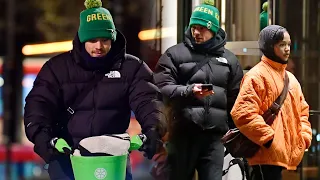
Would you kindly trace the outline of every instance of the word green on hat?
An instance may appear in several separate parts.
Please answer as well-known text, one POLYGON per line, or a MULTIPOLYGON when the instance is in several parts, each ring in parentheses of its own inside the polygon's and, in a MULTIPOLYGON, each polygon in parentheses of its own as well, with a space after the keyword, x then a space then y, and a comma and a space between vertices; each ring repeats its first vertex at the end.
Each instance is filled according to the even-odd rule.
POLYGON ((78 35, 81 43, 85 42, 92 39, 101 38, 105 38, 110 39, 113 41, 117 40, 116 39, 116 29, 114 24, 113 19, 110 13, 107 9, 103 8, 101 0, 86 0, 84 3, 86 10, 83 10, 80 14, 80 25, 78 31, 78 35))
POLYGON ((216 34, 220 27, 220 25, 219 21, 220 15, 219 10, 215 7, 214 6, 214 1, 212 0, 204 0, 202 4, 196 7, 195 8, 192 13, 189 24, 189 28, 190 27, 193 25, 199 25, 203 26, 207 28, 216 34))

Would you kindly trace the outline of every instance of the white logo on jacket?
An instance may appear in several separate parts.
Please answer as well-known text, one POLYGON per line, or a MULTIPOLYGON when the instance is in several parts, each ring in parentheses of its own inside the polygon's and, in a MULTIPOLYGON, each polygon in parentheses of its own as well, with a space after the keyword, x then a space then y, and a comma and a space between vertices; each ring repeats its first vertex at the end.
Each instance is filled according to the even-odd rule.
POLYGON ((121 78, 121 75, 119 71, 110 71, 109 73, 105 74, 106 77, 111 78, 121 78))
POLYGON ((228 64, 228 62, 226 58, 222 57, 217 57, 219 58, 215 58, 220 62, 223 63, 228 64))

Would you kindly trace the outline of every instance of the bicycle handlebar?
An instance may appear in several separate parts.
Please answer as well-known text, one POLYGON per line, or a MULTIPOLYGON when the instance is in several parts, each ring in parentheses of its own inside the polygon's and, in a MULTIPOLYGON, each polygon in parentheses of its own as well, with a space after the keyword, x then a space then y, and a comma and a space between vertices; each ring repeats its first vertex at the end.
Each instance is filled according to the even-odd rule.
MULTIPOLYGON (((56 149, 61 153, 63 153, 69 155, 73 154, 73 150, 64 139, 60 138, 54 138, 50 141, 50 145, 56 149)), ((128 151, 137 150, 139 150, 142 146, 143 148, 143 144, 146 142, 147 138, 144 134, 138 134, 131 137, 130 138, 130 147, 128 151)))

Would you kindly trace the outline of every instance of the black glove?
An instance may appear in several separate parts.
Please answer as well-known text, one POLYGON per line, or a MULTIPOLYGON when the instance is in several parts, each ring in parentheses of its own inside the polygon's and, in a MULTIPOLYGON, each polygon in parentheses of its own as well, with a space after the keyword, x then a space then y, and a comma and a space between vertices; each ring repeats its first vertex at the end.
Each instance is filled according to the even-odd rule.
POLYGON ((152 129, 145 133, 145 134, 147 138, 146 143, 145 141, 143 148, 142 146, 142 151, 143 151, 146 153, 143 155, 149 159, 153 159, 152 158, 156 153, 159 148, 162 144, 162 142, 160 136, 160 135, 156 130, 152 129))
POLYGON ((46 129, 43 129, 37 133, 34 139, 34 151, 47 163, 49 163, 54 154, 57 154, 57 152, 50 144, 51 139, 52 141, 52 137, 51 137, 46 129))

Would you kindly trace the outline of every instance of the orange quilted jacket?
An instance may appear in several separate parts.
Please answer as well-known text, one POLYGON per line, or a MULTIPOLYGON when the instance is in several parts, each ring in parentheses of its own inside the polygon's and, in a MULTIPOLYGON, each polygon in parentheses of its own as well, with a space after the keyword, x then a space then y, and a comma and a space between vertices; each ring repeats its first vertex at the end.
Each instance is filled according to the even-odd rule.
POLYGON ((262 147, 254 157, 248 159, 250 165, 272 165, 281 166, 289 170, 295 170, 302 159, 305 150, 310 146, 312 137, 311 126, 308 120, 309 114, 309 107, 304 97, 299 83, 293 74, 287 71, 289 79, 289 91, 279 113, 271 126, 267 125, 261 115, 267 110, 280 94, 284 86, 284 78, 286 65, 274 62, 263 55, 261 62, 246 73, 242 81, 240 91, 231 113, 235 124, 244 135, 262 147), (273 138, 271 146, 267 148, 262 145, 266 143, 273 138))

